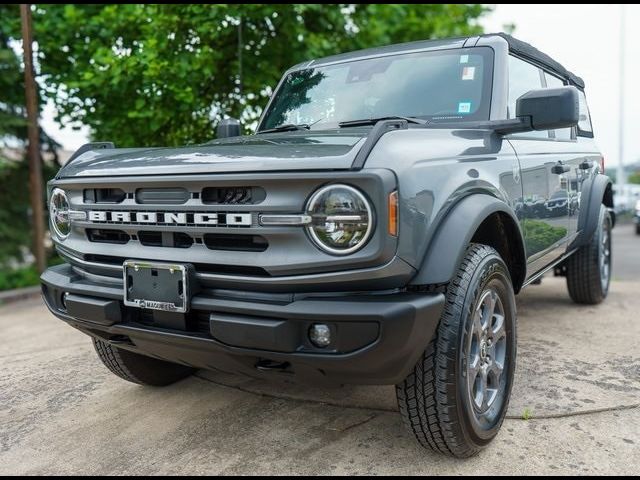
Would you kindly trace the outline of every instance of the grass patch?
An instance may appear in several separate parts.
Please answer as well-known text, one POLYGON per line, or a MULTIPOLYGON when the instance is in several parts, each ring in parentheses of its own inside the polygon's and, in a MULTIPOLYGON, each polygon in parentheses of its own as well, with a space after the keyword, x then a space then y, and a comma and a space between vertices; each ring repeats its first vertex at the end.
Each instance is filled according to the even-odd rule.
POLYGON ((529 408, 525 408, 522 414, 522 419, 526 421, 527 421, 533 418, 533 413, 529 408))

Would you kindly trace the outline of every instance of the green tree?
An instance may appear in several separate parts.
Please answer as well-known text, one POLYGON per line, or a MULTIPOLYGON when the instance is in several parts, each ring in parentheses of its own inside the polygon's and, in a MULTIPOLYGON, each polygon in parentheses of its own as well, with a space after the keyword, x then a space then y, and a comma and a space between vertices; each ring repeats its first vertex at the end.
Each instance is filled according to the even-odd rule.
POLYGON ((356 49, 406 41, 480 33, 477 21, 486 11, 486 7, 466 4, 396 5, 373 4, 367 5, 330 4, 284 5, 214 5, 165 4, 161 5, 41 5, 34 12, 41 78, 47 85, 45 94, 56 103, 60 123, 89 125, 96 140, 114 140, 119 146, 172 145, 205 141, 213 137, 213 124, 225 115, 240 117, 246 126, 258 118, 273 88, 285 69, 304 60, 356 49), (238 53, 240 36, 242 40, 241 66, 238 53))
POLYGON ((8 139, 17 140, 23 138, 25 134, 25 124, 24 91, 23 74, 20 66, 20 62, 10 44, 14 32, 19 26, 19 11, 17 5, 0 4, 0 148, 4 145, 8 139))
MULTIPOLYGON (((11 267, 22 266, 27 252, 32 245, 32 235, 28 184, 29 180, 29 167, 22 154, 26 141, 26 121, 24 79, 21 60, 16 53, 13 42, 20 39, 20 16, 18 4, 0 4, 0 206, 0 284, 0 289, 22 286, 25 281, 38 280, 35 268, 26 267, 14 272, 11 267), (27 276, 22 275, 27 271, 27 276)), ((59 146, 42 131, 41 144, 43 149, 55 154, 55 148, 59 146)), ((43 176, 45 181, 55 174, 58 167, 47 163, 43 165, 43 176)))
POLYGON ((628 177, 628 183, 635 184, 640 184, 640 171, 636 171, 634 172, 629 174, 628 177))

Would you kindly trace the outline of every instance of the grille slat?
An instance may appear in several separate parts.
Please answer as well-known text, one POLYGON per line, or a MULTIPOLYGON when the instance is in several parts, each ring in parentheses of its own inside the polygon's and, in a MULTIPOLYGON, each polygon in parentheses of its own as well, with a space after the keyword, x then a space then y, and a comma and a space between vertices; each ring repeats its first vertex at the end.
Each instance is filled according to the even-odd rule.
POLYGON ((203 239, 206 247, 212 250, 241 251, 262 252, 266 250, 268 246, 267 240, 263 237, 259 235, 211 234, 205 234, 203 239))
POLYGON ((83 192, 83 201, 87 204, 117 204, 122 202, 126 199, 127 195, 122 189, 116 188, 98 188, 96 189, 85 189, 83 192))
POLYGON ((123 231, 119 230, 93 229, 87 229, 86 231, 87 237, 91 242, 100 243, 121 244, 125 244, 129 242, 131 238, 130 235, 123 231))
MULTIPOLYGON (((207 274, 215 274, 245 275, 257 277, 270 277, 269 273, 261 267, 234 265, 208 264, 203 264, 195 263, 194 266, 198 273, 207 274)), ((91 263, 108 265, 114 268, 111 274, 113 276, 122 276, 122 264, 129 258, 101 255, 90 254, 84 256, 85 264, 81 267, 91 272, 91 263), (90 262, 88 265, 86 262, 90 262)), ((155 261, 153 258, 140 258, 139 260, 155 261)))
POLYGON ((175 187, 177 188, 140 188, 136 190, 135 195, 136 203, 141 204, 181 205, 187 202, 191 198, 191 194, 186 188, 175 187))
POLYGON ((264 189, 260 187, 207 187, 202 190, 202 203, 210 205, 244 205, 261 203, 266 197, 266 193, 264 189))

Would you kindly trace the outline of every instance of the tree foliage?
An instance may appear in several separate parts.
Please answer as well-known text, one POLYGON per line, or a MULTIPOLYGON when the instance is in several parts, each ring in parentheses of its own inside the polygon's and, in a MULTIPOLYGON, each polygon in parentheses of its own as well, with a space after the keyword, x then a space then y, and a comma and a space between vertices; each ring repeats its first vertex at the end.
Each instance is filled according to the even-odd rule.
POLYGON ((462 4, 402 5, 376 4, 364 5, 306 4, 290 5, 224 4, 201 5, 196 4, 46 5, 39 4, 34 14, 41 77, 46 84, 46 95, 55 102, 61 123, 89 125, 96 140, 114 140, 119 146, 172 145, 204 141, 213 138, 213 124, 225 115, 240 117, 246 126, 258 117, 278 79, 287 68, 305 60, 356 49, 414 40, 480 33, 476 20, 487 10, 483 6, 462 4), (239 37, 242 41, 240 65, 239 37))
POLYGON ((17 5, 0 4, 0 148, 7 138, 17 139, 24 137, 26 124, 24 118, 25 114, 24 101, 24 89, 23 76, 19 59, 10 45, 13 34, 19 26, 19 11, 17 5))

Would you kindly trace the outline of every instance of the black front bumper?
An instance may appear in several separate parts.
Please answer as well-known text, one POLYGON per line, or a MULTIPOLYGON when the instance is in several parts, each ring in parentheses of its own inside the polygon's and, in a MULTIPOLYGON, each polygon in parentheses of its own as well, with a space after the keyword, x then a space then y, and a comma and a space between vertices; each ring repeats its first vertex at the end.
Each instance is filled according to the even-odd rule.
POLYGON ((50 268, 41 277, 44 299, 50 311, 59 318, 88 334, 129 350, 157 358, 200 368, 240 373, 259 378, 272 377, 304 381, 346 384, 395 384, 403 380, 413 367, 435 333, 444 304, 444 296, 440 294, 383 293, 377 294, 270 295, 235 292, 202 291, 191 299, 191 311, 187 315, 149 311, 123 305, 122 285, 98 283, 77 274, 66 264, 50 268), (308 339, 309 328, 316 323, 328 324, 332 335, 332 343, 324 349, 317 348, 308 339))

